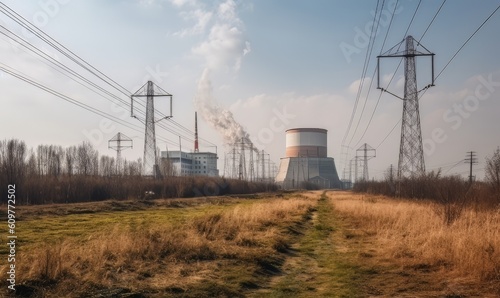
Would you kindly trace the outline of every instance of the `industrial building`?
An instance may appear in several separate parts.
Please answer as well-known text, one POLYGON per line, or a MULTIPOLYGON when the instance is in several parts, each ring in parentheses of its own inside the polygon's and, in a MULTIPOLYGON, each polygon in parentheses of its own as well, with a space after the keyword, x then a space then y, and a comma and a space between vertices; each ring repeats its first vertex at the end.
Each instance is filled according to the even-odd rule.
POLYGON ((200 152, 199 149, 198 133, 197 112, 195 112, 195 125, 194 148, 194 152, 170 151, 161 151, 161 167, 164 175, 181 176, 209 176, 214 177, 219 176, 219 171, 217 168, 217 159, 218 161, 217 153, 207 152, 200 152))
POLYGON ((210 152, 193 152, 171 151, 161 151, 161 159, 172 167, 172 174, 176 176, 210 176, 212 177, 219 176, 219 172, 217 168, 217 154, 210 152))
POLYGON ((285 157, 281 158, 280 165, 275 181, 279 185, 284 189, 303 188, 313 184, 320 188, 341 188, 341 182, 339 179, 333 158, 327 156, 327 130, 319 128, 294 128, 286 131, 286 148, 285 157))

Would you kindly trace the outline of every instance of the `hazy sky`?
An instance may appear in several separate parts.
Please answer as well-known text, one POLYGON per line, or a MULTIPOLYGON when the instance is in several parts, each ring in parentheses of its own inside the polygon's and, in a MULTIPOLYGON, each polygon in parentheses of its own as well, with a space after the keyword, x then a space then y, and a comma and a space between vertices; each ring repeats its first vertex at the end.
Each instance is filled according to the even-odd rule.
MULTIPOLYGON (((408 33, 419 40, 443 1, 399 0, 378 1, 384 5, 362 92, 351 129, 341 147, 353 109, 367 51, 370 32, 377 1, 290 0, 212 1, 184 0, 122 0, 118 1, 78 0, 51 0, 25 1, 5 0, 4 3, 132 93, 150 79, 173 95, 173 119, 192 130, 194 126, 195 99, 202 74, 211 82, 211 104, 219 106, 218 111, 228 110, 260 149, 266 150, 277 164, 285 151, 285 129, 297 127, 317 127, 328 129, 328 155, 334 157, 340 175, 356 150, 365 142, 377 149, 377 157, 369 161, 370 177, 380 178, 391 163, 397 165, 399 148, 400 124, 389 134, 401 117, 402 101, 388 94, 382 94, 370 125, 361 139, 380 95, 375 83, 369 88, 375 69, 376 57, 401 41, 417 7, 419 7, 408 33), (395 14, 390 28, 389 23, 393 10, 395 14), (389 32, 382 50, 383 41, 389 27, 389 32)), ((421 99, 421 119, 427 170, 443 167, 443 172, 467 175, 467 166, 462 161, 467 151, 476 151, 479 159, 475 174, 483 178, 485 159, 499 146, 500 78, 499 40, 500 16, 498 11, 460 52, 421 99)), ((91 141, 102 154, 115 155, 107 146, 107 141, 120 131, 134 139, 134 148, 123 153, 129 160, 142 157, 144 134, 117 123, 107 123, 99 116, 77 107, 2 72, 1 139, 16 137, 26 141, 31 148, 40 144, 75 145, 85 140, 91 141)), ((499 5, 498 1, 447 1, 421 41, 426 48, 435 53, 435 69, 437 75, 467 39, 499 5)), ((110 101, 68 78, 22 48, 13 45, 5 35, 0 35, 0 62, 57 91, 139 127, 144 127, 139 121, 131 118, 127 109, 113 105, 110 101)), ((24 30, 1 13, 0 24, 129 103, 129 98, 103 83, 24 30)), ((200 136, 216 144, 220 155, 219 168, 223 172, 225 147, 222 135, 203 118, 199 117, 200 136)), ((157 127, 158 145, 161 149, 179 150, 178 134, 157 127)), ((417 64, 419 89, 431 82, 429 58, 419 58, 417 64)), ((383 60, 381 81, 386 83, 395 71, 399 60, 383 60)), ((400 67, 389 89, 402 96, 404 82, 400 67)), ((183 150, 193 150, 193 144, 188 140, 182 140, 183 150)), ((167 112, 167 104, 158 98, 157 108, 167 112)), ((202 150, 215 150, 212 145, 201 142, 202 150)), ((178 129, 166 120, 163 125, 178 129)))

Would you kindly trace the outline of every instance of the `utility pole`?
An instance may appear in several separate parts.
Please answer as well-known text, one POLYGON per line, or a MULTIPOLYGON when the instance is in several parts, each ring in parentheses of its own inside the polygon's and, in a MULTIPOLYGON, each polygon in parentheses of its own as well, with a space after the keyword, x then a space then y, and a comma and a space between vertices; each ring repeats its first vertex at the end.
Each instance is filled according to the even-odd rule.
POLYGON ((270 154, 266 154, 268 155, 268 172, 269 182, 273 182, 275 178, 275 175, 273 178, 273 174, 271 172, 271 163, 270 154))
POLYGON ((411 36, 407 36, 402 42, 395 46, 385 53, 377 57, 378 89, 379 89, 403 100, 403 109, 398 170, 398 181, 405 177, 414 177, 425 173, 425 168, 419 110, 419 93, 424 90, 434 86, 434 54, 429 51, 411 36), (403 98, 381 87, 380 86, 380 58, 397 58, 404 58, 405 83, 404 96, 403 98), (417 86, 417 77, 415 63, 415 58, 419 56, 430 56, 432 64, 432 79, 431 83, 418 92, 417 86), (405 50, 399 51, 400 47, 405 42, 405 50))
POLYGON ((245 180, 246 178, 246 171, 245 162, 246 164, 245 157, 245 145, 243 137, 241 140, 240 149, 240 155, 239 172, 238 179, 241 180, 245 180))
POLYGON ((232 173, 231 178, 235 179, 237 177, 236 174, 237 173, 236 168, 236 144, 234 144, 233 148, 232 152, 233 150, 232 161, 232 173))
POLYGON ((145 97, 146 99, 146 107, 145 130, 144 156, 143 165, 143 175, 148 176, 152 176, 155 178, 161 177, 158 164, 158 160, 156 146, 155 127, 155 123, 164 119, 172 118, 172 95, 155 85, 152 81, 148 81, 135 93, 131 95, 131 117, 139 119, 135 114, 134 105, 134 98, 145 97), (168 115, 156 121, 154 115, 155 114, 154 101, 154 97, 165 97, 169 98, 170 108, 168 115))
POLYGON ((364 155, 360 156, 356 155, 356 157, 363 157, 363 181, 367 181, 369 180, 368 169, 368 160, 372 158, 376 157, 376 150, 366 143, 356 150, 356 154, 357 153, 362 150, 363 154, 364 155))
POLYGON ((196 110, 195 112, 195 135, 194 148, 194 152, 197 153, 199 152, 199 148, 198 133, 197 115, 197 114, 196 110))
POLYGON ((474 151, 469 151, 471 152, 467 152, 466 159, 464 160, 465 162, 470 164, 470 171, 469 180, 469 184, 472 185, 473 180, 474 176, 472 175, 473 171, 473 164, 478 164, 476 152, 474 151))
POLYGON ((355 156, 354 159, 355 166, 354 171, 354 182, 358 182, 358 156, 355 156))
POLYGON ((182 163, 182 149, 181 140, 181 136, 179 136, 179 166, 180 176, 183 176, 182 163))
POLYGON ((249 177, 249 181, 254 181, 255 170, 254 166, 253 155, 253 149, 254 151, 253 143, 250 142, 250 157, 249 162, 250 170, 249 177))
POLYGON ((262 162, 261 160, 262 174, 262 181, 265 181, 265 157, 264 150, 261 151, 262 162))
POLYGON ((392 163, 390 166, 389 177, 389 181, 391 184, 392 185, 394 181, 393 167, 392 163))
POLYGON ((349 163, 349 179, 350 185, 351 187, 353 182, 352 173, 352 164, 353 160, 351 159, 349 163))

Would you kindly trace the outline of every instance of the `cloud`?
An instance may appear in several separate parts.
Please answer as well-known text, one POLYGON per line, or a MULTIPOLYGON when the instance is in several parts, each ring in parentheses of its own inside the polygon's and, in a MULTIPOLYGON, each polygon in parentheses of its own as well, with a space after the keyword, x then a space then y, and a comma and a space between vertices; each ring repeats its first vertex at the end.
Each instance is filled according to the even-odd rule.
MULTIPOLYGON (((182 7, 187 4, 194 5, 196 2, 193 0, 170 0, 170 1, 174 6, 178 7, 182 7)), ((148 0, 151 1, 155 1, 153 0, 148 0)), ((143 1, 145 0, 141 0, 143 1)))
POLYGON ((210 33, 207 39, 199 45, 193 48, 192 52, 197 55, 202 56, 205 60, 208 68, 216 70, 232 67, 236 71, 240 69, 242 57, 250 52, 250 44, 244 40, 243 33, 240 29, 229 24, 216 24, 211 28, 210 33))
POLYGON ((233 21, 239 21, 239 20, 236 13, 236 5, 234 1, 230 0, 227 1, 222 3, 221 3, 218 8, 218 16, 223 20, 235 22, 233 21))
MULTIPOLYGON (((361 79, 359 79, 350 84, 349 88, 348 86, 348 91, 353 94, 357 94, 361 81, 361 79)), ((365 77, 363 84, 363 89, 368 89, 369 84, 370 86, 371 78, 369 77, 365 77)))
POLYGON ((183 37, 201 34, 205 32, 206 28, 212 19, 214 13, 200 9, 190 11, 186 12, 181 12, 181 16, 186 20, 196 20, 196 24, 190 28, 186 28, 173 34, 175 36, 183 37))
POLYGON ((145 7, 143 8, 148 8, 153 6, 157 6, 159 7, 163 6, 160 4, 164 1, 158 0, 138 0, 140 6, 145 7))
MULTIPOLYGON (((232 0, 226 0, 217 5, 213 11, 206 10, 202 5, 191 0, 192 8, 180 12, 180 16, 187 21, 195 21, 194 25, 174 33, 173 36, 183 37, 204 34, 210 28, 206 37, 197 45, 191 48, 191 53, 204 59, 206 67, 213 71, 232 69, 237 72, 240 69, 243 57, 251 52, 250 42, 245 39, 243 22, 239 18, 237 12, 237 4, 232 0)), ((172 4, 178 7, 184 6, 188 0, 170 0, 172 4)))

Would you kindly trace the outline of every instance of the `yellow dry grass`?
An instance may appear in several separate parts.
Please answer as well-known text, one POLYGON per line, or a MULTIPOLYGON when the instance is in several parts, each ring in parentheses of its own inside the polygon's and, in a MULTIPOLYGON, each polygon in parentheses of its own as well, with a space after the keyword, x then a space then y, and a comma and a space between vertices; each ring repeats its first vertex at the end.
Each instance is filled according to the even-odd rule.
POLYGON ((389 199, 382 196, 375 196, 359 195, 345 192, 341 193, 330 194, 335 210, 342 215, 354 221, 358 229, 363 233, 374 236, 378 253, 390 261, 395 260, 403 266, 437 267, 444 274, 475 282, 500 282, 500 209, 476 211, 468 209, 454 222, 450 225, 444 224, 441 211, 442 206, 429 202, 389 199))
MULTIPOLYGON (((227 287, 239 291, 242 283, 251 279, 256 270, 262 270, 262 266, 266 266, 265 261, 287 246, 287 235, 283 229, 299 221, 314 203, 312 199, 296 195, 287 198, 250 200, 222 210, 210 210, 205 214, 174 224, 160 226, 156 225, 141 225, 140 229, 118 224, 113 228, 105 232, 94 233, 84 240, 71 238, 55 244, 51 243, 20 253, 19 260, 18 281, 53 285, 44 290, 48 296, 66 295, 89 292, 96 288, 109 287, 123 287, 136 291, 147 291, 161 296, 162 291, 170 287, 180 288, 186 290, 209 280, 222 284, 228 282, 227 287), (235 266, 231 267, 229 263, 234 262, 235 266)), ((109 216, 121 216, 118 212, 109 216)), ((63 215, 59 220, 64 221, 63 215)))

